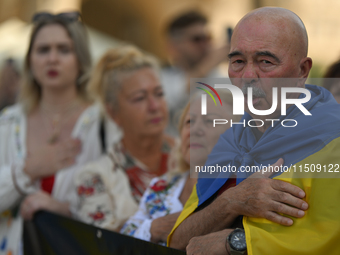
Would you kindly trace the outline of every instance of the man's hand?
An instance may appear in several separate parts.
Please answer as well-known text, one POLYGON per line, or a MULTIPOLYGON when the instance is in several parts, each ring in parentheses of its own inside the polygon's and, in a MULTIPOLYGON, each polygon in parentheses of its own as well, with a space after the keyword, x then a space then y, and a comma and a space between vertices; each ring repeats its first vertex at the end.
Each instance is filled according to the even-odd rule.
MULTIPOLYGON (((284 225, 289 226, 293 224, 293 220, 287 217, 282 216, 279 213, 285 214, 294 217, 299 218, 303 217, 305 213, 304 210, 307 210, 308 204, 303 199, 305 196, 305 192, 298 187, 289 183, 279 180, 268 179, 268 177, 274 173, 267 172, 265 173, 259 172, 254 174, 249 178, 248 178, 235 187, 229 189, 222 194, 220 199, 224 199, 227 200, 227 204, 239 215, 261 218, 265 218, 271 221, 284 225)), ((273 167, 282 165, 284 160, 280 159, 273 165, 273 167)))
POLYGON ((77 155, 81 152, 81 141, 78 139, 72 139, 52 145, 41 146, 39 151, 35 151, 34 154, 29 152, 26 160, 24 169, 25 173, 29 175, 33 181, 40 178, 49 176, 53 175, 58 171, 71 165, 75 164, 77 155))
MULTIPOLYGON (((289 218, 277 214, 282 213, 299 218, 304 215, 304 210, 308 209, 308 204, 301 199, 305 196, 304 191, 296 186, 280 180, 273 180, 267 177, 274 173, 263 173, 259 172, 252 175, 252 178, 248 178, 235 187, 227 189, 208 206, 194 213, 183 221, 175 230, 170 241, 170 247, 180 249, 184 249, 192 237, 204 235, 222 230, 230 227, 236 218, 240 215, 267 219, 280 224, 288 226, 292 225, 293 221, 289 218)), ((284 162, 280 158, 272 167, 279 166, 284 162)))
POLYGON ((26 197, 24 201, 23 201, 21 205, 20 212, 21 216, 26 220, 32 220, 33 217, 36 212, 40 210, 45 210, 50 211, 64 215, 69 216, 70 216, 69 208, 69 204, 66 202, 60 202, 52 198, 48 193, 41 191, 38 192, 33 194, 26 197))
POLYGON ((228 250, 227 252, 226 245, 226 240, 228 236, 234 229, 226 229, 221 231, 211 233, 203 236, 194 237, 190 240, 188 245, 186 248, 186 253, 189 255, 223 255, 230 254, 229 249, 227 246, 228 250))
POLYGON ((176 222, 177 219, 181 212, 177 212, 179 213, 170 214, 156 219, 152 221, 151 228, 150 227, 151 238, 151 242, 157 243, 160 242, 165 242, 167 241, 167 237, 171 231, 176 222))

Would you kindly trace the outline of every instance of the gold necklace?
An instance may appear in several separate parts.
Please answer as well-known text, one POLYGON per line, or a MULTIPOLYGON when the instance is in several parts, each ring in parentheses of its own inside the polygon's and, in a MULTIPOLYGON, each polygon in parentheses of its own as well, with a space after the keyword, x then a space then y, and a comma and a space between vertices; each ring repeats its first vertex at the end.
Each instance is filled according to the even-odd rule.
POLYGON ((65 109, 58 113, 54 113, 54 115, 51 119, 48 115, 52 114, 52 111, 49 110, 45 108, 41 105, 40 110, 41 117, 44 123, 45 129, 48 136, 47 143, 51 145, 53 145, 57 143, 60 139, 63 122, 64 124, 73 114, 78 106, 80 106, 80 102, 77 100, 65 109), (47 126, 51 126, 52 131, 50 135, 48 134, 49 132, 49 127, 47 126), (41 113, 45 112, 45 116, 41 113))
POLYGON ((60 134, 61 130, 60 129, 60 125, 58 125, 60 122, 60 115, 58 114, 52 118, 52 132, 51 136, 47 139, 47 143, 52 145, 58 142, 59 138, 60 138, 60 134))

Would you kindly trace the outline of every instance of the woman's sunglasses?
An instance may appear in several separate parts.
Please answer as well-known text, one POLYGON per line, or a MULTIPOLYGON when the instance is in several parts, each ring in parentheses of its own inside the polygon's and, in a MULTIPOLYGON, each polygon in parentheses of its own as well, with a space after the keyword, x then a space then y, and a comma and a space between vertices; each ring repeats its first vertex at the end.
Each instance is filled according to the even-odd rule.
POLYGON ((48 12, 41 12, 37 13, 33 16, 32 21, 33 23, 46 20, 53 19, 59 19, 61 20, 69 23, 82 20, 81 19, 81 16, 79 12, 65 12, 57 14, 53 14, 48 12))

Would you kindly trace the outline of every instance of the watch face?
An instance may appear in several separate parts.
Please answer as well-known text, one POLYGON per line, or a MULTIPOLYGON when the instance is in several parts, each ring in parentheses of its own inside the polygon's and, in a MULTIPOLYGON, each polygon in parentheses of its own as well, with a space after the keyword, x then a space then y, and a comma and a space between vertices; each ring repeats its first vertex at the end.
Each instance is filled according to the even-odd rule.
POLYGON ((240 229, 235 229, 237 230, 233 231, 229 237, 229 242, 230 246, 233 250, 240 251, 245 251, 247 247, 246 248, 246 243, 245 234, 244 230, 240 229))

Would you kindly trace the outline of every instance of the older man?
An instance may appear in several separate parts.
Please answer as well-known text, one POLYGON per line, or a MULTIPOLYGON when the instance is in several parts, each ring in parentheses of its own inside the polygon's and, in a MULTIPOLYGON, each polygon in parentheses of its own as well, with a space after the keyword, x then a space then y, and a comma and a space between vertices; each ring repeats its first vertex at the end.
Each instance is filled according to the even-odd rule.
MULTIPOLYGON (((229 165, 236 166, 238 170, 236 174, 237 186, 232 188, 233 178, 222 174, 213 179, 200 178, 193 192, 168 239, 170 246, 181 249, 187 248, 188 254, 245 254, 248 250, 248 254, 336 254, 340 247, 336 241, 339 237, 340 227, 339 205, 340 183, 339 179, 321 178, 316 177, 330 177, 328 174, 330 166, 339 168, 340 138, 340 109, 331 95, 324 89, 310 85, 306 86, 312 98, 303 105, 313 116, 305 116, 298 107, 290 105, 285 116, 281 116, 280 100, 277 108, 268 115, 264 116, 252 113, 246 104, 246 113, 243 119, 247 124, 253 118, 257 128, 236 125, 222 136, 207 161, 206 165, 229 165), (272 179, 267 178, 270 174, 254 173, 252 177, 244 180, 244 175, 239 171, 242 167, 274 164, 273 166, 292 166, 290 170, 272 179), (280 122, 288 119, 293 119, 299 124, 294 127, 283 127, 280 122), (244 229, 235 230, 232 226, 242 214, 244 229), (314 173, 304 175, 298 170, 307 167, 314 166, 314 173), (317 175, 315 170, 318 166, 324 175, 317 175), (272 118, 279 121, 265 121, 272 118)), ((305 28, 299 17, 291 11, 281 8, 266 7, 255 10, 248 14, 237 24, 231 41, 229 75, 233 83, 246 92, 248 87, 253 87, 253 97, 250 101, 256 110, 266 110, 272 107, 274 101, 272 97, 272 88, 295 87, 305 88, 305 82, 312 65, 312 60, 307 56, 308 40, 305 28)), ((305 94, 295 93, 287 93, 287 98, 304 98, 305 94)))

